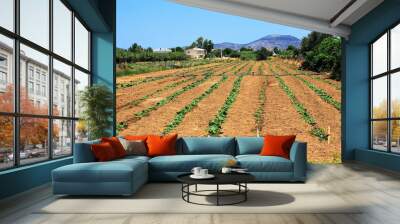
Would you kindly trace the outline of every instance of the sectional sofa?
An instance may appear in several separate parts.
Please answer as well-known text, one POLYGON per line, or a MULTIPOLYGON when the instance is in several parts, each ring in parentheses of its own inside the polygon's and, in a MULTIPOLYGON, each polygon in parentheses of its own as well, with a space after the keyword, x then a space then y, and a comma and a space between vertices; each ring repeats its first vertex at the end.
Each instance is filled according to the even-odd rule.
POLYGON ((200 166, 208 169, 212 172, 218 172, 230 160, 236 160, 241 167, 246 169, 256 177, 256 181, 263 182, 304 182, 306 178, 307 158, 307 144, 302 142, 295 142, 292 146, 290 153, 290 159, 272 156, 258 156, 263 145, 264 138, 259 137, 183 137, 178 139, 176 145, 177 155, 161 156, 150 158, 146 156, 129 156, 121 159, 105 162, 96 162, 91 150, 90 144, 100 143, 95 141, 76 144, 73 159, 75 163, 58 168, 52 171, 53 190, 54 194, 81 195, 132 195, 142 186, 149 181, 156 182, 175 181, 178 175, 189 172, 194 167, 200 166))

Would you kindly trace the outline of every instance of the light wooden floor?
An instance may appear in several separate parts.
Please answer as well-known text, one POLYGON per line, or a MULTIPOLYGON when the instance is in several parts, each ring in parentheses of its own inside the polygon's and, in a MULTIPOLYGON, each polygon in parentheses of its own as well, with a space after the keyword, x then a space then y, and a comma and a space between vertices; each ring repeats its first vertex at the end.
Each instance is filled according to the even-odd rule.
POLYGON ((34 190, 0 202, 0 223, 15 223, 42 224, 59 223, 110 224, 181 224, 218 224, 222 223, 237 224, 242 223, 246 224, 275 223, 300 223, 304 224, 323 223, 359 223, 400 224, 400 175, 359 164, 350 163, 345 165, 314 165, 310 167, 308 182, 312 182, 322 185, 329 190, 335 193, 350 203, 353 201, 362 201, 368 205, 364 208, 360 214, 150 214, 37 214, 33 213, 37 207, 46 203, 54 199, 51 193, 49 186, 44 186, 34 190))

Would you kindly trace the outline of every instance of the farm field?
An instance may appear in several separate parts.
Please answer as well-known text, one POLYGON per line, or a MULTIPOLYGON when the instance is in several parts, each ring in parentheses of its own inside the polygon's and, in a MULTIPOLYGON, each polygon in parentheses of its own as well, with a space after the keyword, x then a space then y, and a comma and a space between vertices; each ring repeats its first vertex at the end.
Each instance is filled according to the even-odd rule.
POLYGON ((158 134, 177 133, 181 136, 253 136, 269 134, 281 135, 296 134, 298 140, 308 142, 308 160, 314 163, 335 163, 340 162, 341 138, 340 134, 341 124, 340 118, 341 98, 340 81, 328 79, 327 74, 319 74, 308 71, 298 70, 295 62, 288 61, 275 57, 266 61, 244 61, 238 60, 222 61, 191 67, 117 77, 117 116, 119 135, 134 134, 158 134))

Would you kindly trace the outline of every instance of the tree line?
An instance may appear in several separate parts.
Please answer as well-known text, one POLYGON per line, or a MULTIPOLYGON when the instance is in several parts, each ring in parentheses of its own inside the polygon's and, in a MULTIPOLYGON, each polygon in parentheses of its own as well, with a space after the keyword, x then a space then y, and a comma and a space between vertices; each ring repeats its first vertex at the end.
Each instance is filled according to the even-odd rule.
POLYGON ((328 34, 324 34, 316 32, 312 32, 302 39, 300 49, 290 45, 285 50, 274 49, 274 51, 278 56, 283 58, 300 59, 303 61, 301 67, 301 68, 317 72, 329 72, 332 79, 341 80, 341 41, 340 37, 333 36, 328 34))

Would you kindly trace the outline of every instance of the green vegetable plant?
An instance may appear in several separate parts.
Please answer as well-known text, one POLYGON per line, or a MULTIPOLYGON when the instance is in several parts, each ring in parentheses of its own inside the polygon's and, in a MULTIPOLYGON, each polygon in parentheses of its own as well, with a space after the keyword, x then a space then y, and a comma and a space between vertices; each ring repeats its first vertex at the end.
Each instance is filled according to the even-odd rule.
POLYGON ((163 131, 163 134, 166 134, 170 132, 176 128, 183 120, 187 113, 191 112, 200 102, 208 96, 215 90, 219 88, 221 84, 227 80, 228 76, 224 73, 221 79, 216 83, 215 83, 199 96, 192 100, 192 102, 188 104, 176 113, 176 114, 172 121, 167 124, 163 131))
MULTIPOLYGON (((341 109, 341 103, 337 101, 331 96, 326 92, 324 90, 317 87, 312 83, 305 79, 299 76, 294 76, 296 75, 292 76, 303 82, 307 87, 313 91, 323 100, 334 107, 336 109, 340 111, 341 109)), ((286 70, 280 67, 277 67, 281 70, 290 75, 290 73, 286 70)))
POLYGON ((290 88, 284 81, 276 72, 272 67, 270 63, 270 67, 269 65, 271 71, 275 76, 281 88, 286 94, 289 98, 292 104, 304 121, 312 127, 311 132, 310 130, 311 135, 315 136, 319 138, 319 140, 324 141, 328 140, 328 135, 322 128, 318 127, 317 123, 313 117, 307 110, 304 105, 300 103, 293 92, 290 88))
POLYGON ((221 134, 222 124, 224 123, 227 116, 229 110, 232 106, 236 99, 240 91, 240 88, 241 82, 244 76, 249 74, 251 72, 252 66, 248 69, 248 71, 244 73, 243 73, 236 78, 233 84, 233 86, 228 96, 223 105, 219 110, 217 114, 213 119, 209 121, 208 131, 209 135, 215 136, 221 134))

